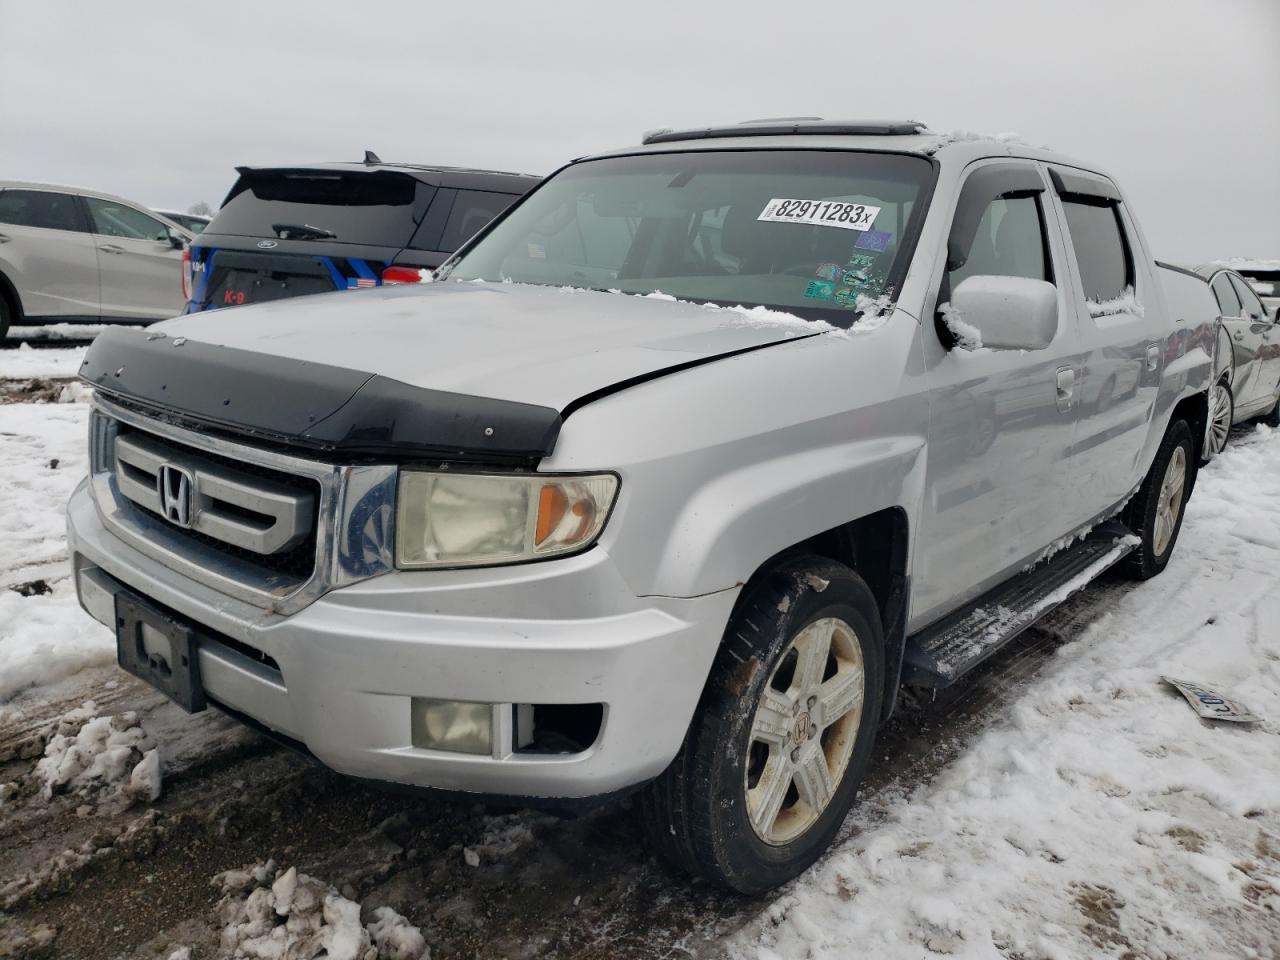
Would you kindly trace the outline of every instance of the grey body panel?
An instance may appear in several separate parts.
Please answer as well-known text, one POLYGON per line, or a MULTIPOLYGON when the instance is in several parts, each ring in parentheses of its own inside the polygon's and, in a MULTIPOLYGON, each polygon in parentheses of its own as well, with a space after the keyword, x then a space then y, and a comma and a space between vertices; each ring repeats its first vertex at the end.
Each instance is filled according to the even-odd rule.
MULTIPOLYGON (((87 487, 74 497, 69 517, 73 553, 120 582, 280 661, 284 682, 255 688, 238 672, 232 705, 253 716, 274 717, 336 769, 365 776, 480 791, 582 796, 639 782, 661 770, 679 748, 739 591, 770 558, 808 538, 879 511, 892 510, 908 523, 909 633, 933 624, 1123 506, 1150 467, 1177 403, 1206 394, 1212 375, 1216 317, 1206 285, 1194 278, 1157 269, 1120 191, 1104 175, 1046 151, 1011 143, 919 136, 876 137, 806 135, 661 143, 622 151, 799 149, 892 150, 935 155, 939 177, 915 252, 891 309, 841 332, 796 321, 760 325, 733 311, 625 295, 498 284, 445 283, 314 297, 173 320, 157 328, 172 337, 372 373, 413 387, 553 408, 564 417, 552 451, 535 465, 541 472, 613 471, 620 479, 619 496, 597 545, 579 556, 490 570, 366 571, 364 579, 286 598, 287 610, 238 600, 156 560, 143 538, 122 546, 87 487), (943 347, 934 322, 956 200, 972 166, 1014 160, 1043 181, 1046 234, 1058 292, 1058 334, 1044 350, 963 353, 943 347), (602 738, 580 760, 550 760, 541 768, 509 756, 473 760, 405 748, 405 698, 415 694, 495 702, 606 703, 602 738), (1087 307, 1049 167, 1116 192, 1133 254, 1137 308, 1096 318, 1087 307)), ((334 528, 341 532, 353 517, 335 507, 334 528)))
POLYGON ((591 392, 649 372, 707 357, 811 334, 815 329, 806 323, 753 324, 736 312, 646 298, 508 284, 449 284, 399 286, 312 296, 278 303, 248 306, 207 319, 198 313, 178 318, 155 328, 169 335, 305 361, 369 371, 414 386, 562 409, 591 392))

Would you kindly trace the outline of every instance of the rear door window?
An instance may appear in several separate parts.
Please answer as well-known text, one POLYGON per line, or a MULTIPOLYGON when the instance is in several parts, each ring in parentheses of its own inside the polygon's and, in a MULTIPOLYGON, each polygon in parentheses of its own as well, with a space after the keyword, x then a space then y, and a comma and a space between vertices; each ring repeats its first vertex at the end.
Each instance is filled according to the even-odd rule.
POLYGON ((83 222, 74 197, 66 194, 46 191, 8 189, 0 192, 0 222, 20 226, 84 232, 83 222))
POLYGON ((392 171, 350 172, 308 171, 253 171, 243 174, 205 232, 212 234, 402 247, 407 244, 436 190, 408 175, 392 171))
POLYGON ((441 250, 454 251, 483 228, 517 199, 516 195, 487 191, 459 190, 439 242, 441 250))
POLYGON ((1263 322, 1268 315, 1260 300, 1253 290, 1238 277, 1230 276, 1231 283, 1242 305, 1243 313, 1255 322, 1263 322))
POLYGON ((169 228, 160 221, 124 204, 94 197, 85 197, 95 234, 126 239, 158 241, 169 239, 169 228))
POLYGON ((1063 197, 1062 202, 1070 236, 1086 297, 1090 301, 1099 303, 1118 298, 1134 285, 1133 261, 1117 208, 1113 202, 1087 200, 1063 197))
POLYGON ((1231 283, 1229 275, 1225 273, 1219 273, 1212 282, 1211 287, 1219 305, 1220 312, 1223 317, 1237 318, 1243 316, 1242 304, 1231 283))

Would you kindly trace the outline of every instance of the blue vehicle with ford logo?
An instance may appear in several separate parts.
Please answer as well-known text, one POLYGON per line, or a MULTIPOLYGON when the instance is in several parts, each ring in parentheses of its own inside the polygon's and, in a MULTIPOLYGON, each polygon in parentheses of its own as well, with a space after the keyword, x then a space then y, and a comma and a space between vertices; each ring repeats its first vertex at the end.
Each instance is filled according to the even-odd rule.
POLYGON ((368 151, 362 163, 329 163, 290 167, 237 167, 239 176, 213 220, 184 253, 183 281, 188 313, 315 293, 420 281, 468 239, 538 183, 539 177, 504 172, 383 162, 368 151))

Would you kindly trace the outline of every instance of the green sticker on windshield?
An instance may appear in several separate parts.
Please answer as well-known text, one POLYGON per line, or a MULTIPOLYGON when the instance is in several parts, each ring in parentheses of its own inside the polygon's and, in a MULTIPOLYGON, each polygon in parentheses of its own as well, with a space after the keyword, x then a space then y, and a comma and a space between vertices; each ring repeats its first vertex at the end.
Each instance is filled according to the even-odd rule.
POLYGON ((803 297, 815 299, 829 300, 833 298, 835 290, 835 285, 831 281, 809 281, 803 297))

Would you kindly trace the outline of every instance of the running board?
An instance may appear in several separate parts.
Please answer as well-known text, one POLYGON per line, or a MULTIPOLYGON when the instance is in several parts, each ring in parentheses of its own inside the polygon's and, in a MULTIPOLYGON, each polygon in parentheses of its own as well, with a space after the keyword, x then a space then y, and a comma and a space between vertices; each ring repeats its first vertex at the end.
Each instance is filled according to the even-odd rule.
POLYGON ((1006 581, 972 603, 908 639, 904 653, 903 684, 941 688, 950 685, 1131 552, 1139 542, 1123 524, 1111 520, 1094 529, 1089 536, 1041 564, 1006 581))

